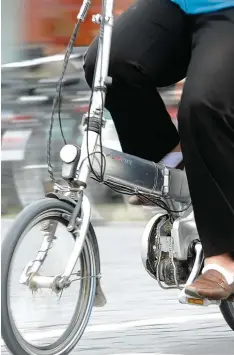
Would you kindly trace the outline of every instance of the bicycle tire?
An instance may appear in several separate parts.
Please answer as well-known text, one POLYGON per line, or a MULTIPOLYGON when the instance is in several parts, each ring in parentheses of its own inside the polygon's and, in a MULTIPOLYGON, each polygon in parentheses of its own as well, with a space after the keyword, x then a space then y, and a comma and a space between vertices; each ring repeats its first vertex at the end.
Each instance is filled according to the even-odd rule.
MULTIPOLYGON (((73 210, 72 206, 63 201, 51 198, 44 198, 44 199, 34 202, 28 206, 19 214, 6 236, 2 244, 2 249, 1 253, 2 261, 1 284, 2 288, 1 307, 2 337, 9 350, 15 355, 65 355, 69 354, 79 341, 86 327, 90 317, 94 301, 96 289, 96 277, 87 278, 86 291, 88 288, 88 292, 84 306, 84 308, 81 313, 84 319, 77 319, 75 312, 67 329, 63 334, 61 338, 53 344, 45 347, 36 347, 30 344, 23 339, 13 322, 8 305, 8 282, 11 263, 17 245, 23 233, 34 219, 45 213, 56 211, 61 211, 64 213, 71 214, 73 210)), ((97 242, 94 230, 90 224, 83 250, 84 257, 90 259, 85 261, 92 275, 97 275, 97 265, 99 265, 99 253, 97 253, 97 242)), ((69 222, 63 219, 64 226, 69 222)))
POLYGON ((234 301, 228 301, 224 300, 226 301, 222 301, 220 306, 220 310, 226 322, 233 331, 234 331, 234 301))

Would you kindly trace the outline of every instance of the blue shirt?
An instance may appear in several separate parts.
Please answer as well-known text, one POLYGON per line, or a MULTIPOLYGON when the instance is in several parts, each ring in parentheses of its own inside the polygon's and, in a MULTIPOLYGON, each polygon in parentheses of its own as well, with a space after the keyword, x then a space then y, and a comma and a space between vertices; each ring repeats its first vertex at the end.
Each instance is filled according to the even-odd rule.
POLYGON ((234 0, 170 0, 180 6, 182 10, 186 12, 188 14, 196 14, 212 12, 216 11, 230 7, 234 7, 234 0))

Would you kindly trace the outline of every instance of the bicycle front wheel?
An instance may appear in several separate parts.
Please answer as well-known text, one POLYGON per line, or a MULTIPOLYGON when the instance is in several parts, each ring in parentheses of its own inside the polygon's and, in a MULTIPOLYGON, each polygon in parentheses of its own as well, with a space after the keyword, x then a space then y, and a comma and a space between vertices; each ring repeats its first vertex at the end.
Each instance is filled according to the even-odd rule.
MULTIPOLYGON (((56 223, 56 230, 53 245, 66 236, 65 243, 60 249, 55 247, 56 254, 49 268, 49 274, 43 270, 44 263, 40 269, 40 275, 47 276, 56 275, 55 268, 61 266, 63 256, 66 252, 69 239, 66 235, 70 236, 71 243, 74 243, 75 235, 67 231, 68 217, 73 212, 73 207, 66 203, 55 199, 46 198, 31 204, 22 211, 5 237, 2 246, 2 276, 1 283, 2 289, 1 306, 2 336, 9 350, 15 355, 62 355, 69 354, 81 337, 89 320, 95 297, 97 273, 95 258, 96 239, 92 226, 90 226, 79 260, 79 269, 74 274, 74 282, 58 296, 54 295, 51 290, 41 289, 33 295, 27 285, 19 285, 19 278, 25 264, 19 267, 19 260, 26 256, 26 264, 31 260, 35 260, 35 253, 31 253, 30 242, 34 246, 39 238, 41 231, 45 230, 44 226, 49 223, 56 223), (74 289, 71 295, 66 292, 79 282, 79 290, 74 289), (21 244, 24 244, 23 251, 23 256, 17 259, 21 244), (27 321, 24 319, 32 315, 37 310, 39 315, 27 321), (67 313, 71 313, 68 324, 64 324, 67 313), (16 286, 20 288, 19 294, 10 290, 16 286), (54 325, 55 318, 59 320, 59 328, 54 325), (11 272, 14 264, 18 265, 15 272, 11 272), (61 307, 58 297, 65 301, 61 307), (30 307, 30 297, 33 297, 33 305, 30 307), (31 329, 32 324, 36 325, 36 331, 31 329), (42 324, 43 318, 47 319, 46 325, 42 324), (47 296, 50 301, 45 301, 47 296), (39 296, 41 300, 37 303, 39 296), (46 302, 46 307, 42 304, 46 302), (30 236, 27 240, 28 233, 30 236), (58 310, 54 311, 57 306, 58 310)), ((48 261, 50 254, 54 248, 52 244, 43 263, 48 261)))

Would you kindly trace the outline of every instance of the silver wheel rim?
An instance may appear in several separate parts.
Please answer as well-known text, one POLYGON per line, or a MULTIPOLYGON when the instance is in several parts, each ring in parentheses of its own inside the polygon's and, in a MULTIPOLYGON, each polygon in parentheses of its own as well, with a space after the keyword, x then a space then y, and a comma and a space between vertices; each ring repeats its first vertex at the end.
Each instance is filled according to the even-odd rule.
MULTIPOLYGON (((46 218, 59 218, 61 222, 66 223, 62 217, 63 213, 69 212, 60 208, 52 208, 41 213, 32 220, 25 229, 18 241, 12 257, 8 272, 7 285, 7 306, 11 327, 17 341, 24 351, 31 355, 61 355, 73 348, 81 337, 84 331, 90 317, 93 305, 96 287, 96 278, 92 277, 86 278, 82 284, 72 319, 67 328, 60 338, 55 343, 48 347, 36 347, 27 342, 22 336, 16 327, 9 304, 9 277, 11 270, 14 257, 16 254, 21 241, 28 232, 36 225, 46 218), (88 288, 88 293, 84 290, 88 288), (71 324, 73 325, 70 331, 71 324), (78 315, 82 317, 79 319, 78 315)), ((82 256, 84 260, 85 268, 85 272, 92 276, 96 276, 95 258, 89 238, 86 238, 84 248, 82 252, 82 256)))

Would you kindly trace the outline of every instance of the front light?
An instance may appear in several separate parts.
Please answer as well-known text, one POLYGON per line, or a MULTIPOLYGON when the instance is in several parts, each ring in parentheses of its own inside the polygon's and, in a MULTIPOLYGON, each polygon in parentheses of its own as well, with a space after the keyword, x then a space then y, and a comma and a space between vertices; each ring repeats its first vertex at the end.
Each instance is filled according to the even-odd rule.
POLYGON ((68 164, 69 163, 73 162, 76 158, 78 153, 78 150, 76 146, 69 144, 67 144, 61 149, 60 153, 60 157, 63 162, 68 164))

